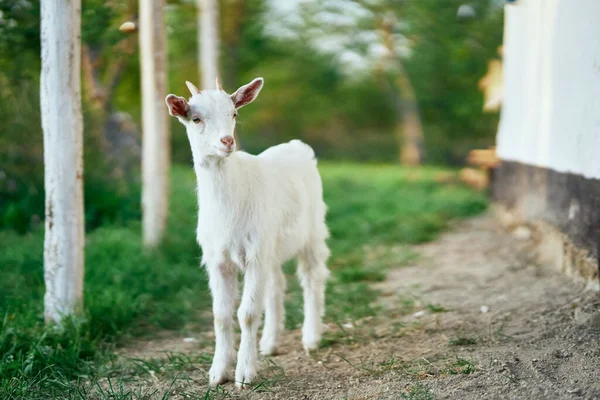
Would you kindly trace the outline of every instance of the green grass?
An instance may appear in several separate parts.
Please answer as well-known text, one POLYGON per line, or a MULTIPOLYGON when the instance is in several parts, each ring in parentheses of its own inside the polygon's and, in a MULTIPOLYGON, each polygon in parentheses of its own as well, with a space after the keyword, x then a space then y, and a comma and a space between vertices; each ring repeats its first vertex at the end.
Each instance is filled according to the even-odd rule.
POLYGON ((466 374, 470 374, 476 371, 477 368, 473 362, 468 360, 457 357, 455 362, 448 368, 447 372, 451 375, 466 374))
POLYGON ((431 313, 442 313, 450 311, 444 307, 438 304, 429 304, 428 303, 427 308, 431 313))
MULTIPOLYGON (((168 232, 164 244, 154 251, 144 251, 141 243, 139 222, 118 226, 104 225, 86 235, 85 312, 83 318, 68 323, 60 330, 46 328, 43 323, 43 231, 38 231, 23 235, 0 230, 0 398, 85 398, 93 395, 102 398, 135 398, 141 394, 160 399, 165 393, 128 392, 122 384, 123 366, 115 362, 114 349, 137 337, 155 335, 159 330, 195 331, 211 329, 211 321, 201 318, 211 305, 205 272, 199 268, 200 251, 195 242, 196 203, 193 171, 179 167, 173 169, 171 177, 171 199, 168 232), (111 385, 97 385, 98 379, 108 379, 111 385)), ((370 250, 418 243, 434 239, 452 220, 472 216, 486 209, 485 196, 456 185, 442 185, 435 182, 435 176, 443 170, 432 168, 407 169, 395 166, 369 166, 325 163, 321 167, 329 215, 332 278, 327 290, 327 320, 341 323, 377 314, 379 308, 374 304, 377 294, 368 283, 384 279, 386 270, 415 259, 409 250, 369 257, 370 250)), ((293 266, 285 266, 289 284, 286 327, 296 329, 302 322, 301 290, 293 274, 293 266)), ((152 361, 167 364, 161 368, 180 370, 207 360, 172 360, 152 361)), ((138 373, 143 374, 143 363, 137 362, 138 373)))
POLYGON ((424 385, 420 383, 415 384, 411 385, 407 392, 402 394, 402 399, 413 400, 434 400, 435 397, 431 390, 424 385))

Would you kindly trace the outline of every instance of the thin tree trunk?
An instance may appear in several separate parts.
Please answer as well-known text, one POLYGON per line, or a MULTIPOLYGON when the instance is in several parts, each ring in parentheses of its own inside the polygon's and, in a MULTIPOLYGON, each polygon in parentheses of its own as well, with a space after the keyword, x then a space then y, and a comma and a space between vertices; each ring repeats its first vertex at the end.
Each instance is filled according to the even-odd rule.
POLYGON ((399 75, 397 79, 397 84, 400 94, 400 107, 402 115, 402 119, 400 129, 398 133, 400 146, 400 163, 408 165, 419 165, 422 160, 422 149, 423 135, 421 122, 416 98, 413 87, 404 68, 401 66, 399 75))
POLYGON ((238 87, 237 76, 240 48, 240 36, 242 28, 243 19, 245 12, 246 0, 228 0, 226 9, 222 7, 223 17, 222 38, 223 48, 226 58, 222 67, 224 76, 220 77, 225 85, 230 88, 238 87))
POLYGON ((217 0, 198 0, 198 22, 199 26, 198 33, 199 59, 200 73, 202 85, 202 89, 208 89, 215 88, 215 82, 218 72, 218 22, 219 14, 217 0))
POLYGON ((40 88, 40 97, 44 143, 45 185, 46 198, 45 213, 44 272, 46 289, 44 300, 46 322, 60 323, 62 317, 81 312, 83 299, 84 250, 83 173, 83 127, 81 105, 80 71, 81 49, 80 37, 81 19, 81 0, 56 0, 41 2, 41 53, 42 64, 40 88))
POLYGON ((164 0, 145 0, 140 2, 139 42, 140 46, 140 57, 142 81, 142 124, 143 132, 142 155, 142 198, 143 220, 143 242, 148 247, 153 247, 160 243, 164 234, 168 207, 168 172, 170 159, 169 132, 164 101, 166 94, 166 43, 163 12, 164 0))
POLYGON ((407 165, 419 165, 422 160, 422 149, 423 135, 421 121, 414 89, 407 73, 399 59, 395 53, 395 48, 393 40, 391 23, 383 20, 382 25, 385 44, 389 52, 387 63, 393 62, 397 76, 394 89, 399 95, 399 112, 401 119, 398 123, 396 130, 397 134, 397 142, 399 146, 400 162, 407 165))

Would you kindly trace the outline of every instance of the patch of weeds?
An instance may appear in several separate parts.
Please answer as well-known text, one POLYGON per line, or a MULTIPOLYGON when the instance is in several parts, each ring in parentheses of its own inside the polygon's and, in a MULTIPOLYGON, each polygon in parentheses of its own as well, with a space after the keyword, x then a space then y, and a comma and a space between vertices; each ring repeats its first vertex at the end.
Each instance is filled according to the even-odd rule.
POLYGON ((414 360, 404 363, 399 366, 399 369, 406 374, 419 379, 424 379, 431 376, 448 375, 470 374, 476 371, 477 368, 473 362, 457 357, 455 361, 449 363, 440 359, 432 362, 424 358, 414 360))
POLYGON ((326 293, 326 317, 330 320, 337 321, 358 320, 363 318, 377 315, 381 311, 381 306, 375 302, 380 292, 370 287, 366 282, 356 282, 343 285, 328 285, 326 293))
POLYGON ((181 371, 182 370, 195 370, 199 364, 205 367, 211 366, 212 361, 212 355, 207 353, 203 353, 196 355, 189 355, 182 353, 177 353, 167 352, 167 357, 166 362, 168 369, 173 370, 181 371))
POLYGON ((420 254, 408 246, 404 245, 379 244, 374 246, 370 245, 363 246, 362 249, 356 251, 357 255, 354 256, 356 260, 355 264, 360 265, 364 265, 367 269, 384 272, 391 267, 401 267, 413 264, 420 258, 420 254))
POLYGON ((494 336, 499 340, 510 340, 514 339, 514 337, 510 335, 505 334, 504 331, 504 323, 495 331, 494 336))
POLYGON ((133 366, 133 370, 136 375, 146 374, 152 376, 157 374, 168 375, 182 371, 192 371, 197 369, 199 365, 205 368, 205 369, 209 367, 211 362, 211 357, 209 354, 203 353, 199 355, 189 355, 182 353, 165 352, 165 358, 138 359, 134 358, 129 359, 133 366))
POLYGON ((455 339, 453 339, 449 340, 448 344, 454 346, 467 346, 474 345, 476 344, 476 340, 475 338, 465 337, 460 337, 460 336, 455 339))
POLYGON ((393 357, 388 361, 384 361, 379 363, 378 366, 378 372, 381 374, 391 371, 394 371, 399 369, 401 365, 402 361, 401 359, 397 359, 393 357))
POLYGON ((365 372, 372 375, 374 363, 370 363, 370 365, 366 364, 365 363, 362 359, 357 362, 358 363, 353 363, 350 361, 345 357, 339 354, 335 354, 341 359, 352 367, 358 371, 363 372, 365 372))
POLYGON ((434 394, 432 393, 430 389, 421 383, 416 383, 411 386, 406 393, 402 393, 401 396, 402 399, 411 400, 434 400, 435 398, 434 394))
POLYGON ((276 385, 282 380, 286 377, 285 371, 282 367, 278 365, 271 359, 269 359, 269 365, 261 374, 261 380, 259 383, 252 387, 252 391, 260 393, 267 392, 272 392, 272 387, 276 385))
MULTIPOLYGON (((379 292, 375 290, 366 282, 333 282, 329 280, 326 290, 326 320, 337 322, 351 320, 355 320, 370 316, 376 316, 382 308, 376 301, 379 292)), ((303 297, 302 288, 295 277, 288 276, 288 289, 285 301, 286 317, 285 325, 287 329, 298 329, 302 324, 304 316, 303 311, 303 297)))
POLYGON ((197 394, 190 394, 190 397, 194 398, 198 398, 204 400, 223 400, 233 398, 233 394, 222 386, 219 385, 215 387, 209 387, 204 394, 200 397, 197 396, 197 394))
POLYGON ((338 354, 336 354, 338 357, 358 371, 366 374, 372 376, 377 376, 382 375, 388 372, 396 371, 402 368, 403 364, 402 360, 394 357, 387 361, 378 362, 372 361, 366 361, 361 359, 357 362, 353 363, 343 356, 338 354))
POLYGON ((254 385, 251 389, 253 392, 262 393, 268 392, 272 392, 272 391, 271 387, 277 382, 272 382, 270 379, 266 378, 261 378, 261 380, 258 384, 254 385))
POLYGON ((134 389, 126 387, 123 381, 114 382, 109 376, 106 380, 106 384, 104 387, 98 382, 96 382, 96 388, 98 390, 94 394, 100 398, 104 399, 119 400, 126 400, 146 398, 151 398, 157 394, 157 390, 153 390, 149 392, 145 392, 141 386, 134 389))
POLYGON ((335 275, 340 283, 347 283, 364 281, 375 282, 380 282, 385 280, 386 275, 382 270, 369 269, 358 267, 352 267, 338 270, 335 275))
POLYGON ((395 250, 393 252, 395 256, 395 266, 404 266, 413 265, 421 259, 421 254, 414 250, 409 248, 404 248, 398 255, 395 250))
POLYGON ((440 313, 449 312, 450 310, 445 308, 442 306, 438 304, 427 304, 427 309, 432 313, 440 313))
POLYGON ((399 308, 401 314, 404 315, 411 314, 415 310, 416 302, 414 298, 410 297, 402 297, 398 299, 400 307, 399 308))
POLYGON ((340 331, 334 332, 325 332, 323 336, 319 345, 319 348, 326 348, 331 347, 337 344, 348 344, 352 343, 352 339, 348 336, 346 332, 340 331))
POLYGON ((517 383, 518 380, 515 374, 511 373, 504 375, 504 379, 508 382, 513 384, 517 383))
POLYGON ((474 363, 465 359, 459 358, 457 357, 455 362, 448 368, 447 373, 451 375, 470 374, 476 371, 476 367, 474 363))
POLYGON ((394 336, 397 337, 402 336, 404 335, 404 331, 407 326, 408 325, 404 322, 400 321, 395 321, 397 322, 393 322, 392 325, 393 330, 392 331, 394 336))
POLYGON ((336 322, 336 324, 339 330, 331 331, 326 331, 323 335, 319 348, 325 348, 330 347, 336 344, 341 344, 345 345, 362 342, 366 342, 367 338, 361 334, 355 323, 352 323, 353 327, 349 329, 344 327, 342 323, 336 322))
POLYGON ((430 376, 433 376, 439 373, 439 369, 435 365, 425 358, 420 358, 422 359, 415 360, 405 363, 401 366, 401 370, 405 373, 419 379, 424 379, 430 376))

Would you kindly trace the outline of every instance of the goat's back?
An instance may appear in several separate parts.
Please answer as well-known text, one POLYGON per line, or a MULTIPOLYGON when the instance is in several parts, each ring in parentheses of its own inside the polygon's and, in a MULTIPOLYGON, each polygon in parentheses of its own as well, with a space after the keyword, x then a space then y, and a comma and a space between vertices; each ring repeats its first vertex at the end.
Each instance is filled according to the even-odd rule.
POLYGON ((308 245, 311 241, 316 240, 315 235, 323 239, 327 234, 325 223, 326 206, 323 200, 322 182, 317 167, 317 162, 313 149, 306 144, 298 140, 292 141, 269 148, 258 156, 261 160, 265 169, 265 174, 270 177, 265 181, 270 182, 269 192, 274 196, 270 199, 278 212, 278 228, 280 245, 284 253, 283 258, 287 258, 308 245))
POLYGON ((266 160, 279 161, 284 163, 292 163, 290 164, 310 162, 312 164, 316 165, 315 153, 311 147, 299 140, 296 139, 289 142, 277 145, 269 148, 258 155, 259 158, 266 160))

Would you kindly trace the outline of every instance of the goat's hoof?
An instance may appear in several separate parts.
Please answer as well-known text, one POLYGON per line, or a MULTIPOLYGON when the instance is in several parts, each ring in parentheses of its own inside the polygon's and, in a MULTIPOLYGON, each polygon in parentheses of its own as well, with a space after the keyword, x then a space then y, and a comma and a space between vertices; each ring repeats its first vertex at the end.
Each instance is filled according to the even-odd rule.
POLYGON ((310 340, 303 340, 303 345, 306 355, 310 355, 311 352, 313 352, 319 348, 320 338, 319 336, 319 338, 315 338, 310 340))
POLYGON ((218 376, 212 377, 211 375, 210 379, 209 384, 211 387, 214 387, 218 385, 222 385, 228 382, 229 381, 229 377, 227 376, 218 376))
POLYGON ((253 387, 252 383, 256 376, 256 372, 251 372, 241 373, 237 372, 239 373, 236 373, 236 380, 235 384, 237 389, 240 390, 246 389, 250 389, 253 387))
POLYGON ((252 382, 236 382, 236 389, 241 390, 249 390, 253 387, 251 383, 252 382))
POLYGON ((211 373, 209 381, 209 386, 214 387, 218 385, 222 385, 226 383, 230 380, 230 378, 227 374, 217 375, 212 375, 211 373))
POLYGON ((313 354, 318 348, 318 346, 312 347, 306 347, 305 345, 304 349, 305 355, 308 356, 310 356, 312 352, 313 354))
POLYGON ((222 371, 218 372, 213 368, 211 368, 209 372, 209 385, 212 387, 224 384, 230 380, 230 376, 228 372, 226 371, 222 371))
POLYGON ((279 354, 277 350, 277 348, 272 348, 274 349, 260 350, 260 354, 263 356, 275 356, 279 354))
POLYGON ((260 349, 260 354, 264 356, 273 356, 278 354, 278 346, 275 344, 263 345, 261 342, 260 349))

